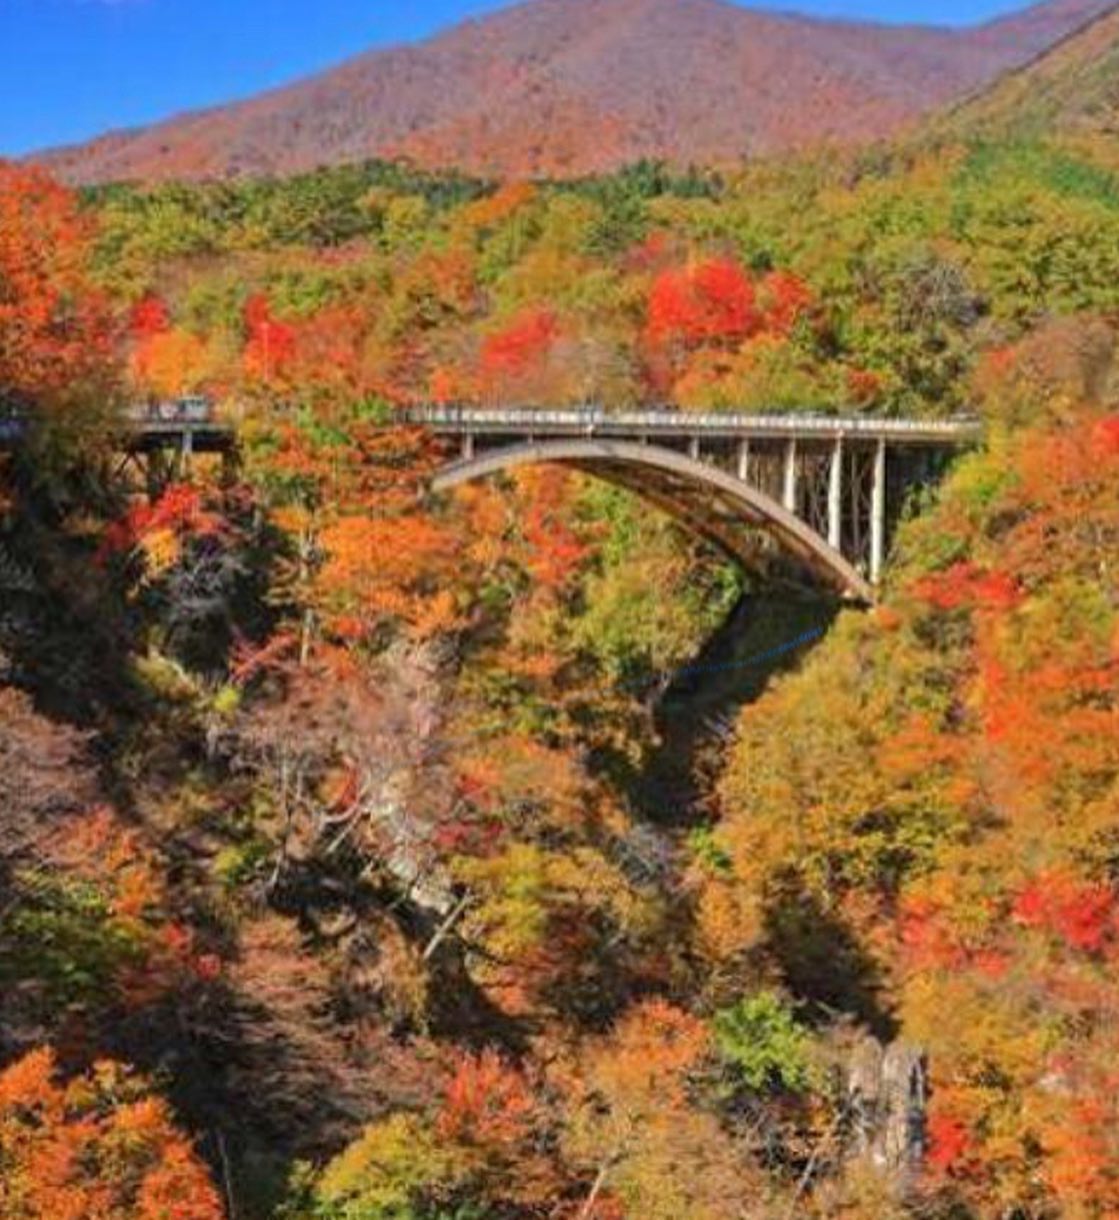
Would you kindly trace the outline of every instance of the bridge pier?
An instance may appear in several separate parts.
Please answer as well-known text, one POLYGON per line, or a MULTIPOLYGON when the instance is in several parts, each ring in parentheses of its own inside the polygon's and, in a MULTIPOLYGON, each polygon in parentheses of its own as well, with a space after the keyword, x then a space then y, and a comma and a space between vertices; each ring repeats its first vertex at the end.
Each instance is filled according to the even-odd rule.
POLYGON ((784 455, 783 486, 782 505, 788 512, 795 513, 797 509, 798 490, 797 469, 797 442, 795 438, 790 438, 786 443, 784 455))
POLYGON ((844 447, 843 437, 835 439, 830 459, 828 491, 828 541, 830 546, 837 551, 841 551, 842 537, 843 476, 844 447))
POLYGON ((189 480, 192 466, 194 449, 193 440, 193 433, 189 428, 182 431, 179 459, 182 478, 189 480))
POLYGON ((887 476, 886 455, 886 442, 880 438, 876 443, 874 458, 872 481, 870 535, 870 558, 869 575, 871 584, 876 586, 880 583, 885 559, 886 519, 886 480, 887 476))
POLYGON ((743 439, 738 443, 737 460, 737 477, 743 482, 748 482, 749 471, 750 444, 749 439, 743 439))

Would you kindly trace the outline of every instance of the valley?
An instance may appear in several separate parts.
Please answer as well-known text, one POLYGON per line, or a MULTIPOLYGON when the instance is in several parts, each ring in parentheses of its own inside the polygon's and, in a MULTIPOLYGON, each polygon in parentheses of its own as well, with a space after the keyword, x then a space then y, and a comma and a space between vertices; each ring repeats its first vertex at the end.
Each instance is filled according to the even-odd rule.
POLYGON ((537 0, 254 100, 25 162, 0 161, 0 1220, 1106 1220, 1119 1214, 1119 1146, 1114 1075, 1119 987, 1119 179, 1116 10, 1093 0, 1058 0, 958 31, 767 15, 710 0, 537 0))

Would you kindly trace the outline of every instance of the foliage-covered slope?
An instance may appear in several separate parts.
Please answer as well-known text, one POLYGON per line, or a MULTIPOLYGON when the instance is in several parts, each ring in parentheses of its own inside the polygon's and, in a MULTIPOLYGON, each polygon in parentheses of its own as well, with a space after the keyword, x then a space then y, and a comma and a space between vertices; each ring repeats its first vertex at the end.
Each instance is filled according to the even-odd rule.
POLYGON ((376 162, 279 182, 107 189, 93 197, 100 229, 96 260, 101 284, 132 308, 131 369, 137 391, 163 393, 202 389, 246 406, 276 397, 322 408, 359 400, 563 403, 597 401, 611 407, 670 399, 689 409, 757 408, 950 412, 966 406, 968 373, 983 348, 1008 342, 1042 316, 1110 308, 1119 271, 1119 181, 1101 151, 1040 142, 868 154, 676 176, 647 163, 622 174, 571 184, 493 186, 415 174, 376 162))
POLYGON ((820 1013, 834 1007, 893 1025, 929 1052, 932 1074, 928 1190, 965 1202, 983 1217, 1014 1207, 1027 1214, 1107 1216, 1118 1206, 1112 1088, 1119 937, 1114 847, 1119 830, 1119 427, 1112 332, 1064 327, 1036 340, 989 370, 987 409, 1001 418, 986 452, 965 460, 945 486, 935 508, 906 531, 889 598, 872 616, 846 619, 799 674, 780 683, 745 713, 723 785, 723 820, 715 836, 728 861, 704 897, 706 927, 718 959, 762 951, 797 992, 820 1013))
POLYGON ((182 116, 148 129, 112 134, 89 145, 53 153, 46 160, 71 181, 155 180, 289 173, 373 157, 405 157, 425 166, 456 167, 480 174, 568 176, 610 170, 648 156, 683 164, 712 164, 824 141, 871 142, 1028 59, 1105 7, 1107 0, 1049 0, 1022 14, 964 32, 823 21, 751 11, 717 0, 535 0, 457 28, 419 46, 371 53, 316 78, 228 107, 182 116))
POLYGON ((1026 67, 1008 74, 993 87, 957 109, 938 126, 955 135, 973 135, 992 139, 1029 138, 1061 132, 1071 135, 1102 133, 1115 136, 1119 119, 1119 9, 1113 9, 1026 67))
MULTIPOLYGON (((135 1220, 242 1218, 257 1220, 761 1220, 980 1220, 1003 1215, 1106 1220, 1118 1211, 1114 1103, 1116 918, 1119 452, 1115 326, 1119 195, 1107 141, 912 149, 675 178, 654 166, 580 184, 490 187, 374 164, 282 182, 101 191, 87 209, 38 175, 0 166, 0 379, 38 406, 36 445, 0 462, 0 929, 0 1213, 21 1220, 92 1214, 135 1220), (417 493, 440 456, 430 436, 386 425, 388 404, 420 397, 623 404, 658 395, 683 405, 981 412, 990 435, 903 532, 884 606, 842 615, 817 653, 745 710, 718 792, 649 769, 662 694, 751 582, 625 494, 545 469, 427 503, 417 493), (106 403, 198 388, 219 392, 240 425, 243 465, 233 484, 199 456, 189 481, 131 497, 107 454, 106 403), (873 1035, 921 1044, 935 1086, 927 1132, 895 1105, 891 1139, 852 1082, 873 1035), (905 1155, 927 1135, 923 1166, 905 1155)), ((832 605, 771 603, 765 622, 739 615, 767 651, 834 617, 832 605)), ((752 668, 740 690, 754 698, 766 675, 752 668)))

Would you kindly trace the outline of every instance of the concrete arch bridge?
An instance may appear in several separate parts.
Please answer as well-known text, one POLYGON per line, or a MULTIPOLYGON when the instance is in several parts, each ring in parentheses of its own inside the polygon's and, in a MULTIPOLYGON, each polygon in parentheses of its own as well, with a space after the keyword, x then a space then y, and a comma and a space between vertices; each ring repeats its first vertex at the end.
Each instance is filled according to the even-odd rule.
POLYGON ((440 491, 521 466, 554 462, 628 488, 748 565, 773 552, 849 599, 871 603, 883 573, 890 540, 910 489, 936 480, 953 453, 978 442, 981 425, 973 419, 921 420, 831 417, 807 414, 760 415, 740 413, 694 414, 663 410, 608 414, 600 409, 552 410, 421 407, 402 413, 404 418, 458 443, 459 456, 435 474, 432 490, 440 491))

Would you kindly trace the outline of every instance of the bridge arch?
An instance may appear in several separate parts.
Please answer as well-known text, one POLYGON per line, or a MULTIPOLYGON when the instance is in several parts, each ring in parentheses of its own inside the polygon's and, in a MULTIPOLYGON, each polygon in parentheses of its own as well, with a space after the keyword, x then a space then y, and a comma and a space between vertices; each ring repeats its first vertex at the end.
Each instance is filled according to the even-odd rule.
POLYGON ((850 599, 867 603, 874 602, 873 588, 857 569, 817 532, 767 494, 717 467, 663 446, 585 436, 509 445, 450 463, 435 473, 431 490, 439 492, 518 467, 547 463, 560 464, 633 491, 746 565, 757 557, 756 531, 761 530, 775 539, 782 549, 805 565, 815 576, 850 599))

